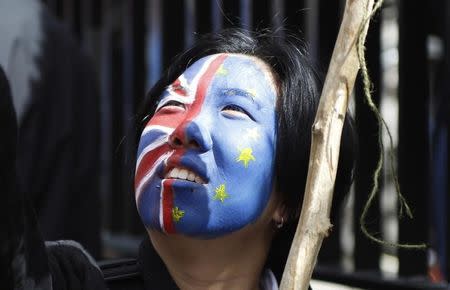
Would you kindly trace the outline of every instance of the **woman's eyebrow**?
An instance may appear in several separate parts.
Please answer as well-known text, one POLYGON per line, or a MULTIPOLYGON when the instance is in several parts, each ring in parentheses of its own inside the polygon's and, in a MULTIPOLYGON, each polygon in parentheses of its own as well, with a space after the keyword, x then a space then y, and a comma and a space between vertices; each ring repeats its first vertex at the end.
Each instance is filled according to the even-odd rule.
POLYGON ((246 90, 238 88, 228 88, 222 90, 222 94, 226 96, 234 96, 236 95, 245 97, 249 99, 253 102, 256 102, 256 92, 253 90, 252 89, 246 90))
POLYGON ((251 101, 251 103, 255 104, 258 110, 260 110, 262 106, 261 100, 258 100, 258 98, 255 90, 253 89, 247 89, 247 90, 240 88, 224 88, 222 91, 222 96, 229 97, 238 96, 243 97, 251 101))

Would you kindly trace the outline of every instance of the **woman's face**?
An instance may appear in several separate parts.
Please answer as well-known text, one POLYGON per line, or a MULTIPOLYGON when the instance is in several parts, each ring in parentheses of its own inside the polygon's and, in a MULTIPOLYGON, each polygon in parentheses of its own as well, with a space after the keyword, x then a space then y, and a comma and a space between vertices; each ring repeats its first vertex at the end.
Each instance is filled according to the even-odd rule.
POLYGON ((191 65, 176 81, 166 88, 160 97, 156 111, 144 129, 139 143, 135 182, 136 200, 139 213, 146 227, 162 231, 169 234, 178 233, 193 237, 214 238, 236 231, 253 222, 261 215, 267 204, 273 188, 276 136, 276 90, 273 77, 267 66, 257 58, 238 54, 216 54, 202 58, 191 65))

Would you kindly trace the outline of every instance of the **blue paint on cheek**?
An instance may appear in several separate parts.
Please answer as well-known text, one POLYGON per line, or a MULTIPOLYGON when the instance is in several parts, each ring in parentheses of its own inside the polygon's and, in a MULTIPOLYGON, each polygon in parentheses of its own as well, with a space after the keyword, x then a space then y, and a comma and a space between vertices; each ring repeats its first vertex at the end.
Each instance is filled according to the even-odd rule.
POLYGON ((228 222, 224 226, 224 231, 232 231, 255 221, 261 215, 267 204, 272 190, 273 172, 273 163, 272 156, 274 156, 274 152, 270 150, 271 146, 263 141, 258 142, 252 142, 246 143, 244 149, 251 148, 255 160, 249 161, 247 167, 241 162, 237 162, 236 158, 240 155, 238 150, 228 156, 225 156, 228 160, 234 157, 234 163, 228 163, 224 170, 227 174, 224 182, 226 185, 228 197, 223 203, 215 202, 212 203, 217 210, 217 219, 219 222, 225 218, 228 222))
POLYGON ((140 156, 142 152, 148 145, 153 144, 153 143, 166 137, 168 133, 156 130, 152 130, 144 135, 145 136, 141 136, 140 143, 139 141, 137 156, 140 156))

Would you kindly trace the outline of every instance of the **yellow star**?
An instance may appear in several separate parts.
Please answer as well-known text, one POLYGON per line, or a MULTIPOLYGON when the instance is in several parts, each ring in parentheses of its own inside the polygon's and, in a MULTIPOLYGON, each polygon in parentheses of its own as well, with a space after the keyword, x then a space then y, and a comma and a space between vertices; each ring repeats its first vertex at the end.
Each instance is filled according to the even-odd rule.
POLYGON ((221 65, 220 66, 216 73, 218 74, 216 75, 222 75, 224 76, 228 74, 228 72, 223 66, 223 64, 221 65))
POLYGON ((259 139, 260 135, 258 130, 256 127, 252 129, 246 129, 247 132, 246 133, 244 136, 244 137, 252 139, 256 141, 259 139))
POLYGON ((239 157, 236 158, 237 163, 238 162, 242 161, 245 167, 247 168, 250 161, 254 161, 256 160, 254 156, 252 154, 252 149, 250 148, 245 148, 241 150, 239 157))
POLYGON ((174 222, 177 222, 184 216, 185 212, 186 211, 181 210, 177 207, 173 207, 175 208, 172 208, 172 217, 174 222))
POLYGON ((229 197, 230 196, 226 193, 225 184, 222 184, 216 188, 215 191, 216 194, 215 195, 213 198, 215 199, 213 200, 219 200, 223 203, 225 199, 229 197))

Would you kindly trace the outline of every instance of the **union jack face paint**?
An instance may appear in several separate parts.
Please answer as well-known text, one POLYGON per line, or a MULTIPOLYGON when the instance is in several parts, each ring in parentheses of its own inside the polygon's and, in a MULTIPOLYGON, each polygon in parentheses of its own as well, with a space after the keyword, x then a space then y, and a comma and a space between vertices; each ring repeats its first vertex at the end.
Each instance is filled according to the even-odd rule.
POLYGON ((138 148, 135 181, 136 200, 139 213, 146 227, 162 231, 169 234, 178 233, 201 238, 214 238, 240 229, 256 220, 266 207, 272 190, 274 172, 276 133, 276 92, 271 74, 258 59, 246 56, 234 54, 215 54, 203 58, 195 62, 165 90, 160 98, 155 114, 149 121, 143 131, 138 148))

